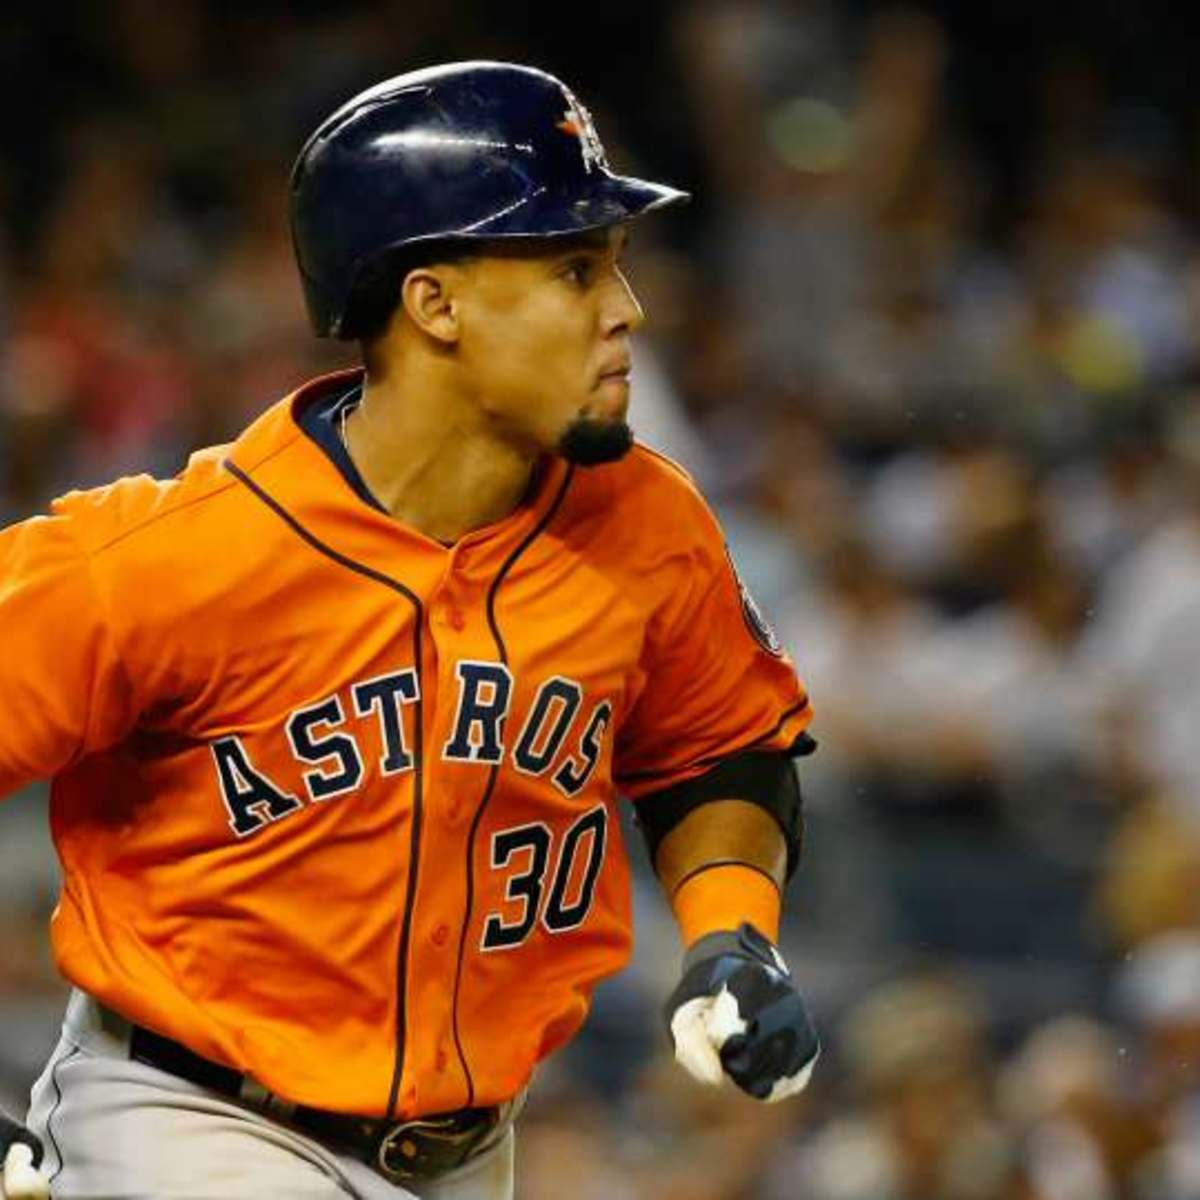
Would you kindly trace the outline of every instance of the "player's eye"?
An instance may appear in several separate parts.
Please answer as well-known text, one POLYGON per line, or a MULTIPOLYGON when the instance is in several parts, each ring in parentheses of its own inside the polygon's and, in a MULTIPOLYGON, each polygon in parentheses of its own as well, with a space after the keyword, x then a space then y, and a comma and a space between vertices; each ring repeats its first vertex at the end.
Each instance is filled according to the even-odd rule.
POLYGON ((581 258, 572 260, 565 265, 562 275, 577 286, 584 287, 592 280, 592 264, 588 259, 581 258))

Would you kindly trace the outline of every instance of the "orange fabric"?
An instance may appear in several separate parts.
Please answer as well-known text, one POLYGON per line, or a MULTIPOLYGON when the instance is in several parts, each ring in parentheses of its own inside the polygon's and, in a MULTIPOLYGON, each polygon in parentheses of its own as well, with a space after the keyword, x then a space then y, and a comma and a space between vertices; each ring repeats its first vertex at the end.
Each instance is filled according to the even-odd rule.
POLYGON ((776 884, 760 871, 744 865, 731 863, 717 865, 698 871, 683 881, 673 894, 672 904, 685 948, 690 946, 701 937, 714 931, 735 929, 745 920, 774 942, 778 940, 782 896, 776 884))
POLYGON ((528 501, 506 519, 445 548, 366 505, 296 422, 298 409, 360 378, 345 372, 312 383, 266 412, 235 444, 196 454, 176 480, 134 478, 56 501, 52 514, 0 531, 0 794, 52 775, 51 823, 65 879, 51 934, 63 975, 128 1017, 250 1074, 291 1101, 366 1115, 427 1113, 510 1098, 527 1080, 536 1062, 579 1028, 594 983, 626 963, 631 942, 628 871, 615 814, 617 791, 644 796, 744 747, 789 746, 810 718, 794 669, 753 635, 714 519, 679 470, 640 447, 619 463, 582 471, 552 461, 528 501))

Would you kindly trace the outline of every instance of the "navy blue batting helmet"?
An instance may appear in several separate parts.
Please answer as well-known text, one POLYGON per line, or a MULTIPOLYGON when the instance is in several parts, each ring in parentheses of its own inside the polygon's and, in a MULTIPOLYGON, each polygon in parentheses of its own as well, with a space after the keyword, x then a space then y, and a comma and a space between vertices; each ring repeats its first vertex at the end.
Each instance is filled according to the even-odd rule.
POLYGON ((304 145, 291 174, 290 213, 293 241, 312 325, 318 336, 353 337, 346 318, 356 287, 392 252, 425 242, 561 235, 617 224, 687 196, 674 188, 612 173, 589 113, 562 82, 541 70, 509 63, 474 61, 439 66, 391 78, 353 98, 325 120, 304 145))

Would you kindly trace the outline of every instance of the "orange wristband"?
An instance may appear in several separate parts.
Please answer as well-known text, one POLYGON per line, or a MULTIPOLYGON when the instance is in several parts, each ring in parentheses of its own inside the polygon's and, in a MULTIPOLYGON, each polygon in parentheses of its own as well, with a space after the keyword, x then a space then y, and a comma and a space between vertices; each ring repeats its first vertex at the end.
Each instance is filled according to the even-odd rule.
POLYGON ((710 931, 735 929, 745 920, 773 942, 778 940, 781 906, 780 889, 768 875, 756 868, 737 862, 719 862, 694 872, 680 883, 671 897, 671 905, 678 923, 685 949, 710 931))

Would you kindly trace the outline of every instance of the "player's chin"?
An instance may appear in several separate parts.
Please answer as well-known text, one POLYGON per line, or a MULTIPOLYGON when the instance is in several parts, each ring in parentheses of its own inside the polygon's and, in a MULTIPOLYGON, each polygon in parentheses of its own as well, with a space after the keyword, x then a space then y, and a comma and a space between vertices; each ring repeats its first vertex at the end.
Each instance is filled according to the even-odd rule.
POLYGON ((557 448, 560 455, 568 461, 581 466, 593 466, 617 461, 625 456, 634 445, 634 437, 629 424, 622 418, 603 418, 591 416, 580 416, 571 422, 560 437, 557 448))

